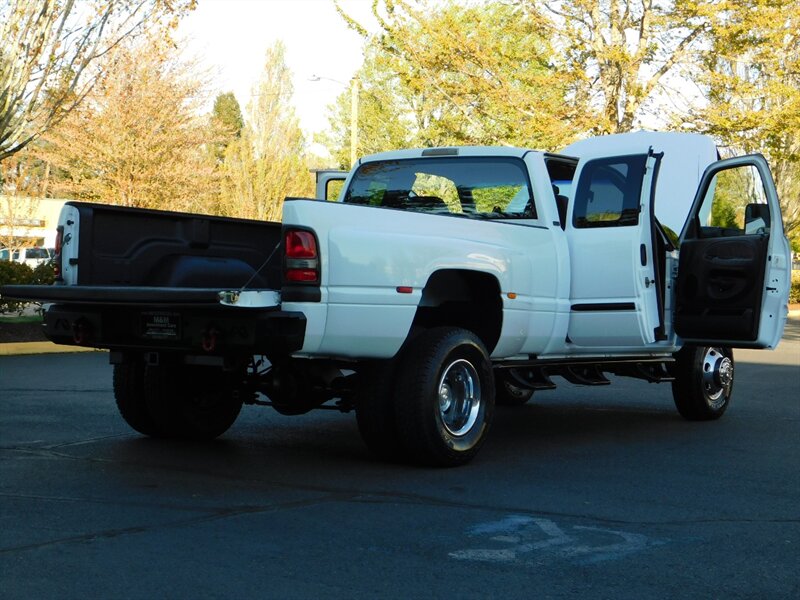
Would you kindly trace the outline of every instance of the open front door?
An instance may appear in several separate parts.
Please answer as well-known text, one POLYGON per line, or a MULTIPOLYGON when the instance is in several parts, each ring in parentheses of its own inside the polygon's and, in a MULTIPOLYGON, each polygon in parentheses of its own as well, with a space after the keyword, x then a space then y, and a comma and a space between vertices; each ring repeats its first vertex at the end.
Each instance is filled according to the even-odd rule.
POLYGON ((777 194, 767 161, 759 154, 718 161, 709 166, 704 173, 688 219, 681 234, 675 309, 675 331, 685 342, 754 348, 774 348, 781 338, 786 318, 790 279, 790 248, 784 233, 777 194))

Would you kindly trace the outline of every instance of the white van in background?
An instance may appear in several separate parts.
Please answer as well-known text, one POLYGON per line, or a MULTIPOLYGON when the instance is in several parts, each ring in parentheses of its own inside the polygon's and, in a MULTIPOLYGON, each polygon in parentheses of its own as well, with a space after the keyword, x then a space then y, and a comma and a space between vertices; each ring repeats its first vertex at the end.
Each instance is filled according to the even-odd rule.
POLYGON ((0 260, 18 262, 26 264, 32 268, 36 267, 51 260, 55 253, 54 249, 42 247, 34 247, 30 248, 24 248, 12 251, 8 248, 0 249, 0 260))

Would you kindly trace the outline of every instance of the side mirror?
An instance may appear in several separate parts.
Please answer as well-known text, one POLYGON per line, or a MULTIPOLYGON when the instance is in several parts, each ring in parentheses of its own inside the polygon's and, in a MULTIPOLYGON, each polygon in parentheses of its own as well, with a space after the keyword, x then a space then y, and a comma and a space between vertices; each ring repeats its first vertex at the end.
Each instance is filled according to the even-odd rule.
POLYGON ((745 206, 745 234, 749 234, 768 233, 770 225, 770 216, 768 204, 752 203, 745 206))

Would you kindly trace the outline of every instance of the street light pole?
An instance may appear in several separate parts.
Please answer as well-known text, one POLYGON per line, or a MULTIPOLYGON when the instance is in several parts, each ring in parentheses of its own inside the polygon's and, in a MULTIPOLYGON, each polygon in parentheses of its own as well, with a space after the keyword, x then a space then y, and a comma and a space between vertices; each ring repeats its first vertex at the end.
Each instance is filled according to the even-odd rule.
POLYGON ((357 159, 358 143, 358 120, 359 98, 359 93, 360 81, 357 76, 353 78, 351 88, 351 105, 350 150, 351 169, 355 164, 357 159))
MULTIPOLYGON (((351 93, 350 137, 350 152, 351 168, 354 166, 358 156, 358 119, 359 103, 360 81, 359 76, 354 76, 350 83, 351 93)), ((318 81, 325 80, 334 82, 347 87, 348 84, 338 80, 327 77, 312 75, 308 81, 318 81)))

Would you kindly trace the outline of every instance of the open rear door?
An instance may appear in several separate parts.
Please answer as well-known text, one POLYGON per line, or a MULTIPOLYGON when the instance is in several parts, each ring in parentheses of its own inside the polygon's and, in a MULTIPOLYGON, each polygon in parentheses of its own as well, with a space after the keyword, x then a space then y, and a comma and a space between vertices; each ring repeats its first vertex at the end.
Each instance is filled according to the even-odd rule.
POLYGON ((751 155, 715 162, 706 169, 680 239, 674 325, 676 333, 686 342, 753 348, 774 348, 781 338, 786 318, 790 279, 790 247, 784 234, 778 198, 767 162, 761 155, 751 155))
POLYGON ((661 339, 662 329, 659 294, 663 291, 658 283, 656 257, 653 247, 653 190, 661 155, 650 153, 590 158, 581 164, 576 174, 571 213, 565 230, 570 251, 571 284, 570 297, 571 306, 568 336, 573 353, 596 353, 600 348, 637 350, 661 339))

